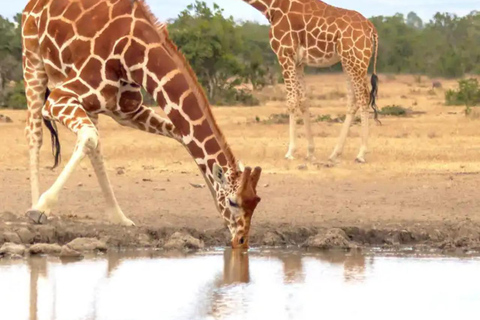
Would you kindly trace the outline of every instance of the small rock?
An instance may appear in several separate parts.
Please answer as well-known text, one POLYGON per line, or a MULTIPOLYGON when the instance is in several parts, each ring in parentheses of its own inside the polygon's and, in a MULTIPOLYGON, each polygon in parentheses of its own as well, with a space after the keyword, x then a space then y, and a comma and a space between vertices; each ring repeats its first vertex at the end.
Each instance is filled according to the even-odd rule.
POLYGON ((107 251, 107 247, 106 243, 97 239, 93 238, 76 238, 66 245, 69 247, 74 250, 82 252, 89 251, 107 251))
POLYGON ((204 188, 205 186, 205 184, 196 184, 190 183, 191 186, 195 188, 204 188))
POLYGON ((296 169, 301 170, 307 170, 308 168, 306 164, 303 164, 296 167, 298 168, 296 169))
POLYGON ((0 219, 2 222, 9 221, 16 221, 18 218, 14 213, 7 211, 0 213, 0 219))
POLYGON ((23 255, 25 251, 25 246, 20 244, 11 243, 7 242, 8 243, 4 243, 3 245, 0 249, 0 256, 7 255, 11 256, 14 255, 19 255, 23 256, 23 255))
POLYGON ((264 184, 263 186, 264 188, 268 188, 269 186, 269 184, 264 184))
POLYGON ((323 235, 322 234, 318 234, 307 239, 305 243, 301 246, 308 247, 322 249, 348 249, 352 248, 352 245, 348 239, 348 237, 342 229, 335 228, 327 231, 327 233, 323 235))
POLYGON ((17 233, 22 243, 27 244, 31 244, 33 241, 35 237, 35 234, 27 228, 19 228, 17 231, 17 233))
POLYGON ((13 232, 5 232, 3 235, 4 241, 7 242, 18 244, 21 244, 22 242, 18 234, 13 232))
POLYGON ((57 244, 37 243, 38 244, 33 244, 29 249, 30 254, 43 254, 56 255, 61 253, 62 247, 61 247, 57 244))
POLYGON ((285 240, 284 239, 281 235, 276 232, 267 231, 264 235, 263 237, 262 244, 266 246, 276 246, 285 244, 285 240))
POLYGON ((144 247, 148 247, 151 246, 150 239, 150 237, 146 234, 143 233, 138 236, 138 241, 140 245, 144 247))
POLYGON ((67 245, 61 246, 60 257, 68 258, 72 258, 83 257, 83 255, 79 252, 73 249, 67 245))
POLYGON ((143 178, 142 181, 147 182, 152 182, 152 179, 147 178, 143 178))
POLYGON ((0 123, 11 123, 13 122, 11 118, 7 116, 4 115, 0 115, 0 123))
POLYGON ((195 238, 189 234, 181 232, 175 232, 169 239, 164 246, 165 249, 170 250, 180 250, 193 251, 204 248, 204 243, 200 240, 195 238))
POLYGON ((116 170, 117 175, 121 175, 125 174, 125 168, 123 167, 117 167, 116 170))
POLYGON ((144 165, 142 166, 144 170, 153 170, 156 168, 154 166, 148 165, 144 165))
POLYGON ((78 187, 82 187, 83 185, 83 183, 78 183, 77 185, 78 187))
POLYGON ((43 225, 39 225, 34 227, 37 232, 36 236, 34 241, 40 243, 50 243, 55 242, 55 229, 53 226, 43 225))

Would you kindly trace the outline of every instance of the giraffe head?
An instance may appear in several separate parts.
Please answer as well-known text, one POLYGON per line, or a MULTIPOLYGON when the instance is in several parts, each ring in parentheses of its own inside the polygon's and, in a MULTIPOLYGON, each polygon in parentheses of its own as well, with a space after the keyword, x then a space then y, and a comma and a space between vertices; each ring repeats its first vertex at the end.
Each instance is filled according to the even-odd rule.
POLYGON ((261 168, 257 167, 252 170, 250 167, 245 167, 239 162, 238 167, 236 171, 228 170, 225 173, 221 166, 214 164, 213 169, 213 176, 215 181, 219 184, 220 188, 217 193, 218 206, 221 213, 224 218, 232 236, 231 244, 233 248, 248 248, 249 242, 249 234, 251 221, 253 213, 261 199, 257 194, 256 189, 261 173, 261 168))

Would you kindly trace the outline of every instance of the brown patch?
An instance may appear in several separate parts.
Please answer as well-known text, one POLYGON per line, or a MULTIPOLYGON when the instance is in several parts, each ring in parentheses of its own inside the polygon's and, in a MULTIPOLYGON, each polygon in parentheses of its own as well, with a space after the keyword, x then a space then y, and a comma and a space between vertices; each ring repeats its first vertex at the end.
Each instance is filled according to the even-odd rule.
POLYGON ((109 26, 105 29, 95 42, 94 49, 94 53, 105 59, 109 56, 113 49, 115 43, 118 39, 123 37, 129 34, 130 28, 131 18, 121 18, 111 22, 109 26))
POLYGON ((139 84, 143 84, 144 78, 144 73, 143 69, 136 69, 138 70, 131 71, 130 74, 134 82, 138 83, 139 84))
POLYGON ((217 158, 218 163, 222 166, 226 166, 228 165, 226 157, 224 153, 220 153, 217 158))
POLYGON ((140 92, 139 92, 126 91, 121 94, 119 102, 119 106, 123 112, 128 113, 135 111, 138 108, 142 101, 142 97, 140 92))
POLYGON ((145 51, 146 51, 145 47, 133 39, 130 44, 125 53, 125 61, 126 65, 130 67, 134 65, 143 63, 145 58, 145 51))
POLYGON ((92 94, 82 99, 82 104, 85 109, 85 110, 89 111, 89 112, 98 110, 101 106, 100 102, 96 94, 92 94))
POLYGON ((203 142, 206 138, 213 136, 213 133, 207 120, 206 119, 199 125, 194 126, 194 136, 199 142, 203 142))
POLYGON ((28 16, 25 21, 24 23, 24 27, 22 31, 23 35, 28 36, 32 36, 37 35, 38 30, 36 25, 35 20, 32 16, 28 16))
POLYGON ((127 38, 123 38, 115 45, 114 50, 114 54, 119 54, 123 53, 124 50, 129 40, 127 38))
POLYGON ((78 80, 76 80, 65 85, 65 88, 67 88, 73 91, 79 95, 82 95, 87 93, 91 89, 78 80))
POLYGON ((102 81, 101 71, 102 67, 102 63, 98 60, 95 58, 90 58, 90 59, 87 63, 82 70, 80 75, 82 79, 94 88, 98 87, 102 81))
POLYGON ((117 96, 119 89, 120 88, 110 85, 106 85, 100 92, 103 97, 106 101, 107 105, 107 107, 111 108, 117 106, 117 96))
POLYGON ((105 69, 106 79, 109 80, 114 81, 118 81, 123 73, 125 73, 123 69, 121 61, 118 59, 111 59, 105 62, 105 69))
POLYGON ((49 14, 51 18, 58 16, 59 16, 64 12, 67 7, 69 3, 68 1, 55 1, 51 3, 50 2, 49 10, 49 14))
MULTIPOLYGON (((77 31, 80 36, 91 37, 95 35, 97 31, 102 29, 106 24, 109 20, 108 11, 108 7, 106 2, 102 2, 93 10, 82 16, 76 23, 76 27, 77 31)), ((95 1, 95 3, 98 3, 97 0, 88 0, 91 1, 95 1)))
POLYGON ((216 154, 219 150, 220 152, 220 146, 215 138, 211 138, 206 142, 204 146, 207 153, 208 154, 216 154))
POLYGON ((198 158, 203 159, 204 157, 204 151, 193 141, 191 141, 188 145, 187 143, 187 147, 191 154, 193 158, 198 158))
MULTIPOLYGON (((166 92, 170 100, 173 104, 179 105, 181 95, 190 88, 189 87, 184 75, 180 73, 178 73, 168 82, 164 85, 164 89, 166 92)), ((183 109, 186 113, 190 114, 191 113, 195 114, 195 111, 190 109, 199 109, 199 106, 196 100, 194 100, 192 105, 185 105, 183 109)), ((196 112, 201 112, 200 110, 196 112)))
POLYGON ((87 10, 91 8, 95 5, 98 4, 98 0, 82 0, 82 2, 81 3, 85 11, 86 10, 87 10))
POLYGON ((81 14, 82 10, 79 4, 79 2, 70 2, 70 4, 68 8, 65 12, 63 16, 65 18, 69 20, 73 21, 81 14))
POLYGON ((195 96, 193 92, 190 92, 188 96, 183 100, 182 107, 184 111, 189 117, 192 121, 195 121, 200 119, 203 115, 203 113, 198 105, 197 97, 195 96))
POLYGON ((141 21, 136 21, 136 23, 133 31, 133 35, 134 37, 142 40, 147 43, 156 43, 160 42, 160 38, 156 29, 151 24, 141 21))
POLYGON ((118 16, 127 14, 131 14, 131 8, 132 8, 130 3, 126 1, 117 1, 112 11, 112 17, 114 18, 118 16))
POLYGON ((45 38, 41 45, 41 53, 43 57, 50 60, 56 64, 56 66, 59 62, 59 52, 57 47, 49 38, 45 38))
POLYGON ((167 73, 177 68, 172 60, 168 55, 163 48, 155 48, 150 50, 148 56, 147 69, 156 74, 159 79, 163 78, 167 73))
POLYGON ((190 133, 190 125, 188 121, 182 116, 178 110, 174 109, 173 108, 169 114, 169 117, 172 122, 182 135, 183 136, 188 136, 190 133))
POLYGON ((77 39, 75 39, 62 53, 62 58, 64 63, 73 63, 75 59, 76 63, 80 64, 88 57, 83 57, 79 58, 77 57, 79 56, 74 53, 83 52, 89 52, 90 50, 90 42, 77 39))
POLYGON ((167 102, 164 96, 163 92, 160 91, 157 95, 156 100, 158 105, 163 109, 164 109, 167 103, 167 102))
POLYGON ((156 89, 158 85, 156 81, 151 77, 147 75, 147 79, 146 88, 149 93, 153 93, 155 89, 156 89))

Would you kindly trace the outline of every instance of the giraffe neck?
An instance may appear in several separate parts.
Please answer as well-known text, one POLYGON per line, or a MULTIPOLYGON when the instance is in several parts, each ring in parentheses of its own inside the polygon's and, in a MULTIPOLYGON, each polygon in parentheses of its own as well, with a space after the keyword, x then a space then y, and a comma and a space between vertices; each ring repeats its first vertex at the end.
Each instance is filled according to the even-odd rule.
POLYGON ((271 20, 272 8, 276 7, 275 6, 275 2, 278 1, 282 1, 280 0, 242 0, 245 2, 249 4, 266 16, 268 20, 271 20))
POLYGON ((220 185, 215 180, 213 176, 213 165, 216 163, 222 167, 225 173, 230 174, 237 172, 235 158, 223 134, 215 122, 209 103, 191 68, 182 55, 167 36, 159 46, 150 49, 146 56, 143 69, 131 72, 132 81, 142 84, 165 112, 181 136, 181 142, 191 155, 203 174, 209 188, 218 205, 220 185))

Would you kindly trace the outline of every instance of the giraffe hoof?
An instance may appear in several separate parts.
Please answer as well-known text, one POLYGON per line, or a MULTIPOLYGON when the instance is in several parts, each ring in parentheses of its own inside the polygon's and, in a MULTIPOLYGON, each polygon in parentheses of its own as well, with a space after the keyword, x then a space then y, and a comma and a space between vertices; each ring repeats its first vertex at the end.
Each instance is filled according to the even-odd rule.
POLYGON ((291 155, 287 155, 286 154, 285 159, 290 160, 295 160, 295 158, 291 155))
POLYGON ((357 163, 362 164, 366 163, 366 160, 362 158, 356 158, 355 161, 357 163))
POLYGON ((46 224, 48 219, 45 213, 41 211, 35 209, 31 209, 26 212, 26 217, 30 220, 35 224, 46 224))

